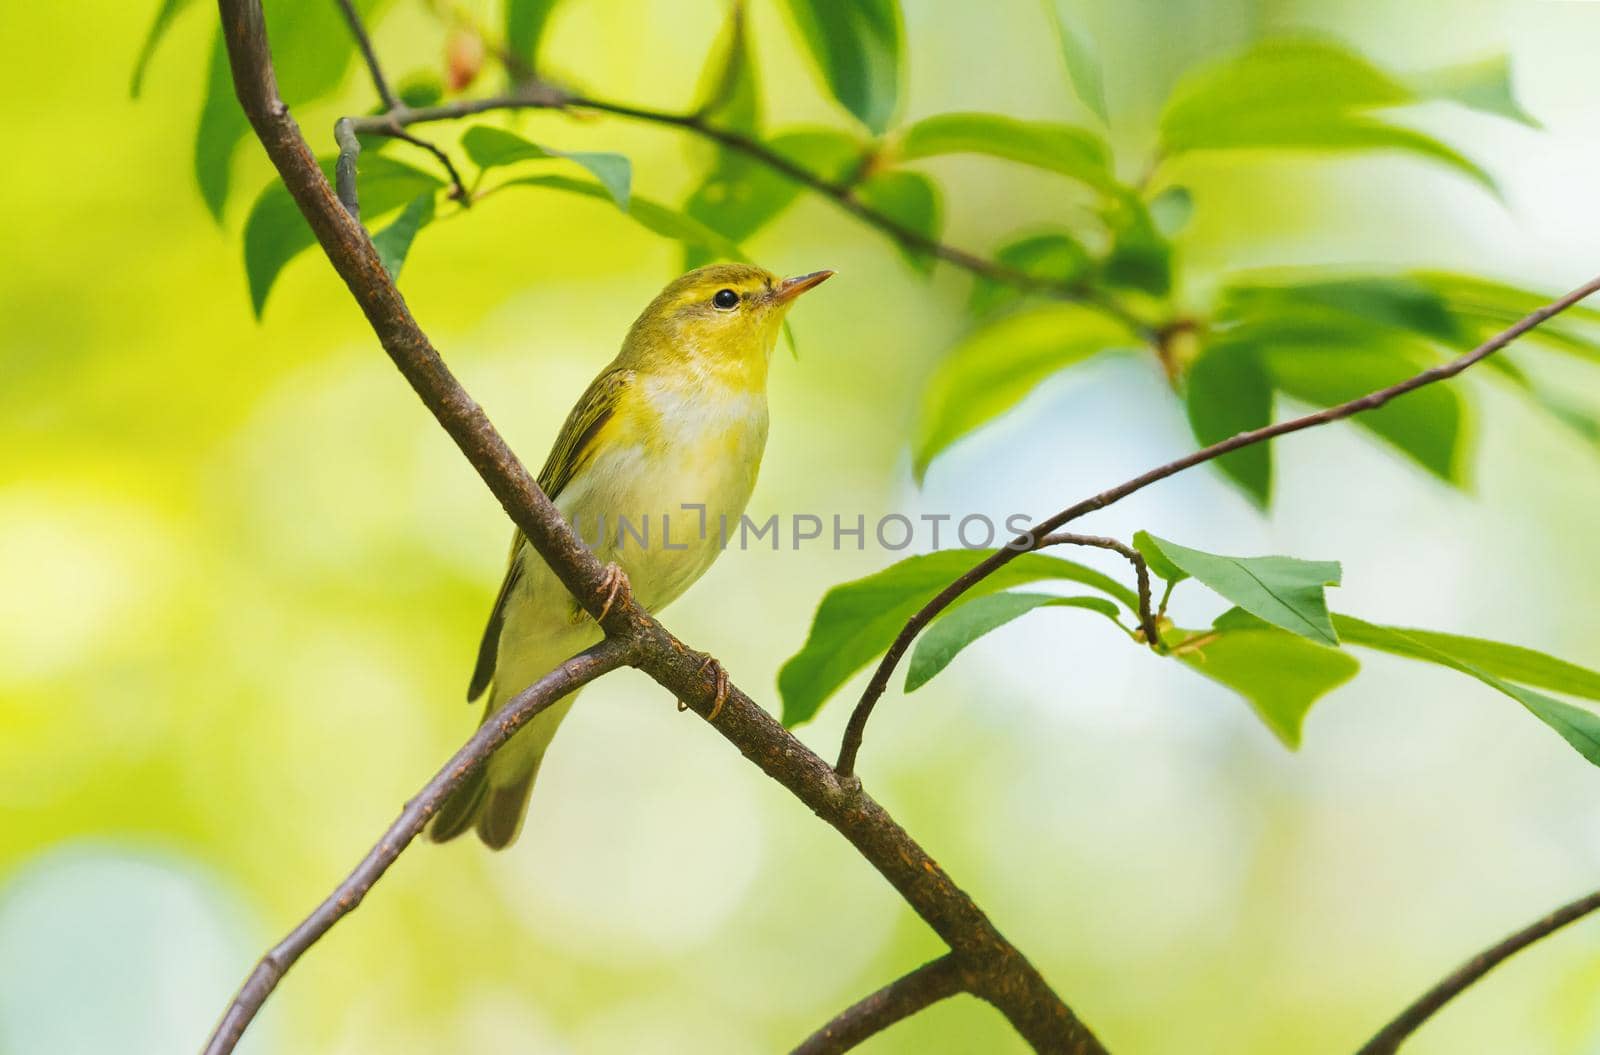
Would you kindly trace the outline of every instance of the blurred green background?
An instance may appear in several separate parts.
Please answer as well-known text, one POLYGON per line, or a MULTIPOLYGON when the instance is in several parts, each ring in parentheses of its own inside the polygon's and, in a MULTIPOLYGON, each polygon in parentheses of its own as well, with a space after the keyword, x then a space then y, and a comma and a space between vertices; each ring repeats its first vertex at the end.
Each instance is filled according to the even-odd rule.
MULTIPOLYGON (((290 266, 257 324, 240 263, 239 222, 269 170, 253 142, 241 152, 227 225, 219 230, 194 191, 188 161, 215 13, 204 3, 177 22, 135 104, 126 83, 154 4, 8 4, 0 15, 0 73, 8 97, 0 336, 0 1053, 193 1051, 256 956, 328 891, 474 724, 461 694, 504 557, 504 515, 394 372, 326 263, 309 255, 290 266)), ((1103 624, 1064 611, 1036 616, 976 645, 933 687, 882 706, 861 760, 865 782, 991 914, 1116 1052, 1346 1052, 1461 957, 1598 882, 1600 774, 1502 697, 1445 673, 1380 659, 1312 711, 1303 749, 1291 755, 1226 691, 1126 647, 1103 624)), ((510 853, 420 845, 289 976, 241 1050, 254 1052, 735 1052, 784 1050, 856 997, 940 951, 935 940, 849 847, 640 676, 625 671, 588 690, 548 759, 526 832, 510 853)), ((1600 3, 1143 1, 1077 9, 1100 43, 1120 150, 1148 150, 1160 101, 1183 70, 1268 32, 1317 29, 1402 72, 1509 52, 1519 99, 1544 130, 1444 108, 1417 119, 1489 170, 1506 191, 1501 204, 1450 170, 1382 156, 1313 161, 1234 158, 1185 166, 1198 211, 1180 246, 1194 274, 1265 263, 1377 263, 1455 267, 1558 292, 1600 269, 1600 109, 1592 92, 1600 3)), ((944 267, 925 281, 885 243, 824 202, 806 200, 747 247, 774 271, 839 270, 793 317, 800 355, 774 361, 772 439, 751 513, 1047 512, 1190 448, 1188 429, 1153 360, 1122 358, 1072 371, 939 461, 922 489, 912 486, 906 440, 922 378, 962 330, 969 279, 944 267)), ((1140 527, 1215 550, 1343 559, 1342 610, 1391 622, 1482 634, 1600 665, 1592 536, 1600 505, 1596 452, 1518 400, 1469 376, 1477 441, 1467 492, 1452 491, 1345 426, 1282 441, 1276 509, 1264 517, 1208 470, 1174 479, 1083 524, 1125 538, 1140 527)), ((677 263, 678 251, 599 202, 506 194, 424 232, 401 283, 420 322, 526 459, 538 463, 570 403, 677 263)), ((909 117, 962 108, 1081 121, 1039 4, 906 0, 909 117)), ((669 615, 668 623, 776 711, 775 670, 799 645, 825 586, 889 564, 888 553, 733 551, 669 615)), ((1600 1052, 1600 924, 1588 922, 1513 961, 1426 1027, 1408 1052, 1600 1052)), ((713 0, 568 0, 544 47, 551 69, 618 98, 684 106, 724 12, 713 0)), ((1063 207, 1052 177, 979 157, 928 162, 945 188, 950 242, 977 247, 1063 207)), ((679 135, 611 120, 531 116, 521 126, 554 145, 629 153, 641 193, 681 201, 705 156, 679 135)), ((750 11, 772 126, 840 123, 773 5, 757 0, 750 11)), ((998 1013, 958 997, 868 1044, 873 1052, 1020 1050, 998 1013)), ((395 0, 375 36, 393 71, 438 68, 445 31, 424 6, 395 0)), ((369 106, 368 84, 352 70, 341 98, 298 113, 315 146, 329 150, 333 117, 369 106)), ((839 699, 799 735, 831 757, 847 710, 839 699)), ((1221 607, 1179 592, 1177 616, 1196 626, 1221 607)), ((1592 377, 1575 373, 1567 392, 1593 404, 1592 377)))

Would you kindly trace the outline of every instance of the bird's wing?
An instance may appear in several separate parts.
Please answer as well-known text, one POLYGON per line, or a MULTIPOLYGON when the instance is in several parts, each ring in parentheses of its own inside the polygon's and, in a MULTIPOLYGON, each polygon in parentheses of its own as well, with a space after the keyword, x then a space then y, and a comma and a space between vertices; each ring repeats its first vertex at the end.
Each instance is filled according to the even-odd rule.
MULTIPOLYGON (((598 436, 615 414, 623 394, 635 378, 635 372, 627 369, 608 369, 594 380, 570 413, 538 477, 538 484, 550 499, 555 500, 565 487, 593 457, 598 436)), ((490 685, 496 666, 499 641, 509 601, 522 574, 521 554, 525 540, 519 528, 514 535, 508 568, 484 631, 468 692, 468 701, 476 700, 490 685)))

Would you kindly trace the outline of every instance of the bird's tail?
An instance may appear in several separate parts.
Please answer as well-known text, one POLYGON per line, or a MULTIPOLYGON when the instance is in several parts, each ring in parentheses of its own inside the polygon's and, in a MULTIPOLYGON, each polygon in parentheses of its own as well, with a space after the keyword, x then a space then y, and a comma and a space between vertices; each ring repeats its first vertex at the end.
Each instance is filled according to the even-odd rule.
MULTIPOLYGON (((557 729, 576 698, 576 692, 548 707, 496 751, 487 764, 475 772, 449 796, 429 826, 428 837, 439 844, 450 840, 475 827, 481 841, 491 849, 504 849, 516 840, 524 820, 533 785, 545 753, 557 729)), ((491 690, 484 717, 485 721, 508 700, 491 690)))

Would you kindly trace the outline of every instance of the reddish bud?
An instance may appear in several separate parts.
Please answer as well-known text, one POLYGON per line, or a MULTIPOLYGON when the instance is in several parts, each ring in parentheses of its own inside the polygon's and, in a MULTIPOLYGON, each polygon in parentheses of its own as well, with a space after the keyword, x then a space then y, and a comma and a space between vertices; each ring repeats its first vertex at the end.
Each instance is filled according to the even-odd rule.
POLYGON ((485 45, 478 33, 468 28, 459 28, 451 32, 447 40, 445 52, 446 82, 448 90, 453 93, 463 91, 472 84, 481 70, 485 57, 485 45))

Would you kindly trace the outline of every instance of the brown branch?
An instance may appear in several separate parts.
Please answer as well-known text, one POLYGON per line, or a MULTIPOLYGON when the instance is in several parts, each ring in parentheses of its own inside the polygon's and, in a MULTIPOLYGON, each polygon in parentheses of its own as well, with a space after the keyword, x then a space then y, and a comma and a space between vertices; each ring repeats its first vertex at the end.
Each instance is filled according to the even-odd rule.
POLYGON ((208 1039, 203 1055, 220 1055, 232 1051, 255 1015, 289 968, 341 918, 353 910, 423 828, 457 786, 487 761, 492 752, 542 710, 597 677, 627 663, 630 645, 622 639, 609 639, 561 665, 508 702, 467 741, 406 806, 360 863, 321 904, 258 962, 208 1039))
POLYGON ((1150 578, 1145 558, 1136 549, 1109 537, 1082 535, 1058 531, 1039 540, 1036 549, 1066 544, 1100 548, 1115 552, 1127 559, 1134 567, 1136 577, 1138 598, 1138 615, 1145 642, 1153 647, 1159 647, 1161 642, 1157 621, 1152 611, 1150 578))
POLYGON ((1404 1041, 1447 1003, 1514 954, 1600 908, 1600 890, 1569 903, 1474 956, 1417 999, 1375 1035, 1358 1051, 1357 1055, 1394 1055, 1404 1041))
POLYGON ((1112 316, 1147 341, 1154 341, 1158 332, 1105 291, 1096 289, 1086 280, 1064 282, 1041 277, 983 257, 928 236, 905 225, 861 200, 850 181, 837 181, 818 175, 750 136, 717 126, 699 113, 670 112, 575 94, 540 81, 522 84, 513 94, 397 111, 377 116, 346 118, 359 133, 393 136, 395 127, 450 120, 494 111, 532 109, 587 109, 629 119, 685 130, 743 155, 821 195, 906 248, 929 255, 975 275, 1027 292, 1082 303, 1112 316))
POLYGON ((909 619, 883 657, 853 711, 846 728, 836 768, 842 776, 852 775, 869 716, 888 686, 890 675, 922 629, 971 587, 1023 553, 1036 550, 1050 533, 1086 514, 1108 506, 1152 484, 1223 455, 1288 434, 1335 422, 1382 406, 1400 396, 1457 375, 1501 349, 1530 330, 1600 290, 1599 276, 1555 301, 1536 310, 1493 337, 1455 359, 1423 371, 1403 381, 1333 407, 1238 434, 1167 463, 1084 500, 1041 521, 946 586, 909 619))
POLYGON ((947 955, 928 963, 899 978, 847 1008, 795 1048, 790 1055, 838 1055, 855 1047, 873 1035, 938 1002, 967 990, 960 963, 953 955, 947 955))
MULTIPOLYGON (((411 315, 362 228, 334 194, 277 90, 259 0, 218 0, 236 93, 252 126, 327 257, 356 300, 389 357, 482 478, 533 547, 633 664, 707 719, 720 704, 713 727, 762 770, 843 835, 959 957, 972 992, 995 1006, 1036 1051, 1102 1055, 1105 1050, 1034 968, 931 857, 853 780, 844 780, 740 690, 728 684, 720 701, 721 676, 626 595, 608 599, 606 570, 578 538, 479 407, 461 387, 411 315)), ((240 993, 243 1008, 229 1013, 207 1055, 226 1055, 280 973, 269 956, 266 979, 240 993)))

